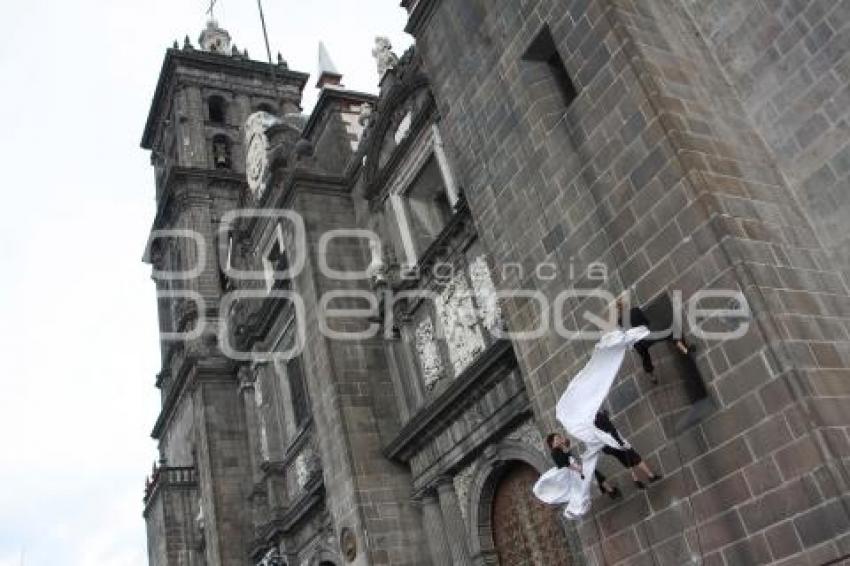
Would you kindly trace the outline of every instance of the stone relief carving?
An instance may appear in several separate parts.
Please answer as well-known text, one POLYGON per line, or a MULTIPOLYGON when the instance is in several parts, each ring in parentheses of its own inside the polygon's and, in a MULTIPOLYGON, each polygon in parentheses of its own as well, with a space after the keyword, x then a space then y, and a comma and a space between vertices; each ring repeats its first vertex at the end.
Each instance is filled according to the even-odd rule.
POLYGON ((388 38, 381 36, 375 37, 375 46, 372 51, 372 55, 376 60, 379 79, 382 79, 387 71, 395 67, 399 62, 399 58, 392 50, 392 45, 388 38))
POLYGON ((543 446, 543 440, 536 425, 531 420, 527 420, 507 435, 506 439, 524 443, 539 452, 544 453, 543 446))
POLYGON ((373 284, 380 285, 387 282, 388 272, 388 266, 384 256, 383 247, 378 239, 371 239, 369 243, 371 259, 370 264, 367 269, 367 271, 372 279, 373 284))
POLYGON ((502 327, 502 315, 495 286, 484 255, 475 257, 468 268, 478 308, 479 317, 484 327, 491 332, 502 327))
POLYGON ((246 173, 249 186, 255 197, 259 199, 265 191, 270 171, 268 152, 270 148, 269 140, 266 132, 270 127, 282 123, 280 119, 264 111, 259 111, 250 115, 244 125, 244 140, 246 149, 246 173))
POLYGON ((435 301, 440 322, 449 349, 449 353, 455 376, 459 375, 484 349, 484 341, 480 330, 477 325, 477 314, 472 299, 472 292, 463 272, 458 272, 446 286, 435 301))
POLYGON ((417 355, 419 359, 425 387, 430 390, 444 376, 443 365, 435 335, 435 331, 433 322, 430 316, 421 319, 415 330, 415 343, 417 355))
POLYGON ((318 456, 314 446, 311 444, 306 444, 300 453, 295 459, 293 463, 295 478, 299 491, 303 489, 314 475, 319 471, 320 467, 318 456))
POLYGON ((270 454, 268 438, 267 432, 265 424, 265 420, 262 415, 259 415, 260 435, 260 446, 261 456, 263 460, 268 461, 270 460, 270 454))
POLYGON ((454 486, 458 500, 462 517, 467 526, 469 523, 468 516, 470 500, 469 494, 474 475, 477 468, 478 462, 476 461, 467 466, 457 473, 453 479, 454 486))
POLYGON ((257 566, 283 566, 284 562, 277 547, 272 547, 265 555, 261 561, 259 562, 257 566))

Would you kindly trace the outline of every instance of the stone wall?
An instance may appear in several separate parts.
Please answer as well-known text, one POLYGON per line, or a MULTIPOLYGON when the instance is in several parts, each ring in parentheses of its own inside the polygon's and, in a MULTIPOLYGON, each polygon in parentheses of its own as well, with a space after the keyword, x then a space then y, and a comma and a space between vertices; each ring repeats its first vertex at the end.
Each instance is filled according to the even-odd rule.
POLYGON ((746 0, 684 0, 684 4, 729 81, 739 96, 746 112, 776 158, 782 174, 786 176, 800 204, 809 216, 821 240, 842 267, 846 281, 850 259, 846 223, 850 210, 850 123, 850 2, 831 0, 768 0, 755 2, 746 0))
MULTIPOLYGON (((667 290, 681 290, 686 300, 698 289, 741 290, 755 313, 749 332, 740 339, 722 342, 689 339, 698 346, 697 361, 716 407, 698 426, 679 433, 674 422, 689 407, 673 366, 662 360, 659 386, 653 389, 633 364, 627 367, 611 399, 618 425, 667 477, 645 494, 626 487, 622 503, 596 502, 594 516, 580 527, 587 555, 598 562, 683 564, 697 555, 712 563, 738 564, 800 559, 825 560, 847 553, 848 515, 837 494, 847 489, 839 457, 846 452, 848 303, 847 289, 773 155, 717 60, 679 1, 635 2, 624 0, 503 1, 445 0, 432 3, 433 13, 413 29, 440 109, 448 148, 453 155, 481 235, 497 266, 513 262, 526 266, 524 276, 512 274, 498 282, 504 288, 539 288, 551 301, 562 288, 596 286, 582 272, 592 262, 603 262, 611 274, 604 286, 615 293, 630 288, 643 304, 667 290), (523 58, 546 24, 579 95, 568 107, 548 68, 523 58), (559 265, 559 276, 551 282, 534 278, 534 267, 543 261, 559 265)), ((531 402, 540 423, 553 428, 553 406, 572 374, 584 363, 590 343, 563 340, 551 332, 543 338, 515 343, 531 402)), ((534 325, 541 317, 530 304, 513 301, 504 308, 511 329, 534 325)), ((563 317, 572 329, 584 308, 600 309, 600 305, 571 304, 563 317)))

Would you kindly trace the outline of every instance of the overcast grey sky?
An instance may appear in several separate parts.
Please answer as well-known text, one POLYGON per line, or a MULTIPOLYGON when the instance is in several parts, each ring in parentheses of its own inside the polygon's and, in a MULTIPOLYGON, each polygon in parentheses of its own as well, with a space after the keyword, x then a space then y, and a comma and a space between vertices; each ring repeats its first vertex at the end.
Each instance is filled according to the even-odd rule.
MULTIPOLYGON (((159 368, 153 285, 148 267, 139 262, 154 212, 152 174, 148 156, 138 145, 165 48, 188 33, 194 44, 205 22, 205 0, 60 0, 22 1, 1 0, 3 29, 0 39, 0 154, 3 220, 0 224, 0 358, 3 362, 0 393, 0 566, 143 566, 147 561, 141 498, 144 478, 157 452, 148 435, 158 411, 158 395, 152 383, 159 368)), ((370 51, 376 33, 390 36, 399 54, 411 43, 403 30, 406 15, 395 0, 263 0, 273 49, 282 53, 292 68, 313 74, 305 98, 305 110, 313 105, 318 40, 324 39, 348 88, 375 92, 377 76, 370 51)), ((221 0, 216 16, 240 48, 247 48, 253 58, 262 58, 264 51, 255 0, 221 0)))

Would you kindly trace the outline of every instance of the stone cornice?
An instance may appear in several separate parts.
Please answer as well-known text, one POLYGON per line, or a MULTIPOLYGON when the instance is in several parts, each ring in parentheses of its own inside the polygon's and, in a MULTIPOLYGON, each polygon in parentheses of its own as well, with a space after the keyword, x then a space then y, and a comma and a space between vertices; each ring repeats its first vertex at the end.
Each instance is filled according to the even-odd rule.
POLYGON ((418 412, 385 447, 384 454, 390 459, 402 462, 407 462, 417 450, 451 424, 454 419, 479 398, 481 393, 485 391, 516 367, 516 361, 511 343, 507 340, 498 340, 482 353, 473 363, 456 378, 443 393, 418 412))

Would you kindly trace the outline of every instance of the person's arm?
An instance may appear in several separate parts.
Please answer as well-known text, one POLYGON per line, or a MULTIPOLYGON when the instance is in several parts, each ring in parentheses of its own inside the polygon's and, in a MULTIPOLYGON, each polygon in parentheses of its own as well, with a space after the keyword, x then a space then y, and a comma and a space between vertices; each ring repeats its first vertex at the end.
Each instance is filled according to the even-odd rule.
POLYGON ((570 463, 568 467, 579 473, 580 477, 584 479, 583 467, 581 461, 570 453, 568 455, 570 463))

